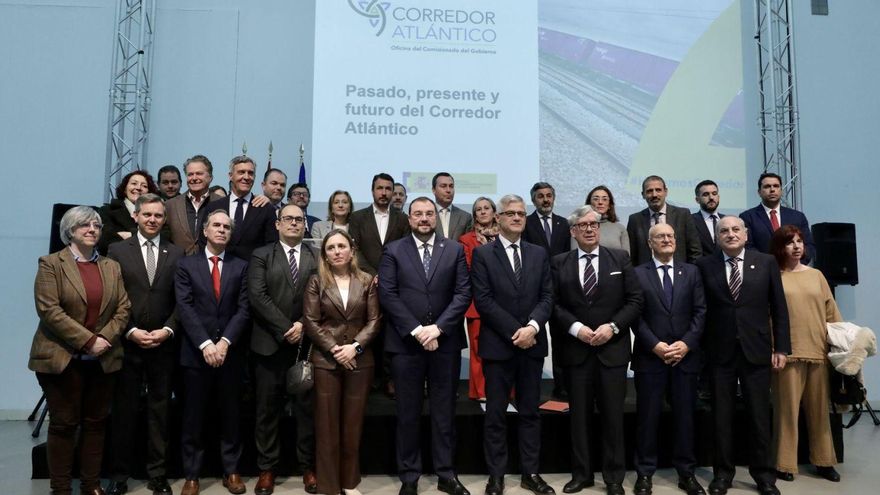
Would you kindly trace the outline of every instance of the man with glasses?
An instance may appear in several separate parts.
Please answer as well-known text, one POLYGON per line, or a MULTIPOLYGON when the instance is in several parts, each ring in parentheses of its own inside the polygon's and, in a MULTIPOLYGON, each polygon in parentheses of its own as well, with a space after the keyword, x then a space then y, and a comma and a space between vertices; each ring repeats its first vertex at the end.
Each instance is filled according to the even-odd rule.
POLYGON ((622 495, 625 470, 623 408, 626 391, 626 373, 630 355, 629 329, 637 324, 642 305, 642 292, 626 251, 599 246, 601 215, 586 204, 576 209, 568 218, 571 234, 576 240, 578 248, 553 258, 552 263, 554 297, 553 338, 561 342, 559 358, 570 380, 570 409, 572 445, 572 478, 563 488, 563 493, 575 493, 595 484, 590 455, 593 443, 591 422, 596 404, 601 418, 602 473, 608 495, 622 495))
POLYGON ((511 392, 515 389, 515 405, 518 413, 519 427, 518 433, 521 468, 521 487, 541 495, 554 494, 554 490, 539 476, 540 420, 538 409, 543 362, 548 353, 548 342, 545 326, 552 312, 553 298, 548 254, 545 248, 523 241, 521 237, 526 225, 525 201, 517 195, 509 194, 500 198, 496 218, 501 233, 495 241, 478 247, 473 252, 471 276, 475 305, 482 319, 479 340, 479 355, 482 359, 486 383, 487 404, 484 425, 484 449, 489 478, 485 491, 487 495, 501 495, 504 489, 504 477, 508 457, 506 413, 511 392))
POLYGON ((697 381, 701 363, 699 347, 704 325, 706 308, 703 287, 699 271, 694 265, 675 261, 673 257, 676 247, 676 236, 671 225, 659 224, 650 228, 648 244, 654 256, 651 261, 635 268, 635 272, 643 291, 644 307, 638 325, 634 326, 635 341, 632 367, 635 372, 637 403, 636 465, 637 477, 633 493, 637 495, 649 495, 652 490, 652 477, 657 468, 659 422, 667 389, 670 393, 668 401, 671 405, 674 429, 673 464, 679 476, 678 486, 689 495, 702 495, 706 493, 694 476, 696 461, 694 453, 694 410, 696 405, 697 381))
MULTIPOLYGON (((255 249, 248 268, 248 289, 253 324, 250 345, 254 358, 256 420, 254 436, 257 450, 257 463, 260 473, 255 489, 257 495, 273 494, 278 465, 281 458, 280 422, 287 400, 285 385, 286 372, 298 360, 306 360, 312 344, 304 334, 302 319, 304 290, 309 277, 316 272, 320 257, 312 247, 302 243, 306 222, 304 211, 298 206, 289 203, 281 209, 275 224, 280 241, 255 249)), ((315 444, 312 390, 290 397, 296 424, 296 457, 299 468, 304 473, 303 481, 306 493, 317 493, 317 481, 315 475, 315 444)))
POLYGON ((300 207, 304 213, 306 218, 305 235, 306 238, 311 238, 311 230, 314 223, 321 220, 318 218, 307 214, 307 209, 310 203, 310 190, 307 184, 299 182, 292 185, 288 190, 287 199, 289 204, 293 204, 300 207))

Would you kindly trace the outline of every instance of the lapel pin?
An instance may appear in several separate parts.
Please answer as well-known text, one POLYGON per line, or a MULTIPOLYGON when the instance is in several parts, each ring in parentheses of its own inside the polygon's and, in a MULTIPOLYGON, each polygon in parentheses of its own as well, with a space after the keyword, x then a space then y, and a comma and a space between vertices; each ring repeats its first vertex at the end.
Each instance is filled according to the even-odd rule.
POLYGON ((162 252, 163 254, 167 254, 167 250, 163 249, 162 252))
POLYGON ((680 271, 679 270, 678 275, 682 275, 682 272, 680 271))
POLYGON ((754 265, 750 265, 750 269, 755 269, 755 266, 754 265))

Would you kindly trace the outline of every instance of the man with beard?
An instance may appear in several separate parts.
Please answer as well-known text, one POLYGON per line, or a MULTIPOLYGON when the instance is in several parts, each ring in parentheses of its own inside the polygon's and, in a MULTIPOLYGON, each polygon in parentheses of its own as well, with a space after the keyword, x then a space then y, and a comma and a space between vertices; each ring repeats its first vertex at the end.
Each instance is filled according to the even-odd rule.
POLYGON ((718 221, 725 216, 717 212, 720 202, 719 190, 717 184, 711 180, 703 180, 695 186, 695 200, 700 206, 700 210, 692 215, 695 226, 698 234, 703 255, 709 255, 719 249, 715 237, 716 226, 718 221))
POLYGON ((666 200, 668 192, 664 179, 655 175, 645 177, 642 186, 642 196, 647 204, 647 208, 630 216, 627 225, 627 231, 630 243, 630 255, 634 265, 644 264, 652 259, 652 254, 648 245, 648 231, 654 224, 663 223, 671 225, 677 234, 678 242, 674 259, 681 262, 692 262, 702 255, 702 250, 694 222, 689 210, 667 204, 666 200))

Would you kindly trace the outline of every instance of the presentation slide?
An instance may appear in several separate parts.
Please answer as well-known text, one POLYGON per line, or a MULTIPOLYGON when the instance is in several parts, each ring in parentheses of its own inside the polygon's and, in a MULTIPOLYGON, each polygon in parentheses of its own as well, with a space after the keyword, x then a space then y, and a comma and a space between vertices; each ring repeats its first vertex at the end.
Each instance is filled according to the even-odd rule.
POLYGON ((603 183, 614 191, 619 213, 644 208, 640 192, 642 178, 655 173, 667 179, 670 202, 694 209, 693 186, 708 177, 720 184, 723 208, 745 208, 745 162, 741 17, 740 0, 484 0, 409 0, 404 2, 369 0, 329 0, 316 3, 316 26, 311 183, 315 202, 341 187, 349 190, 357 203, 370 202, 369 181, 376 172, 386 171, 408 187, 410 198, 429 193, 432 174, 445 170, 456 177, 456 203, 466 208, 481 194, 496 198, 510 191, 526 196, 533 182, 545 179, 557 188, 557 212, 565 213, 583 203, 588 190, 603 183))
POLYGON ((370 180, 377 172, 387 172, 408 187, 410 198, 430 193, 432 175, 440 170, 453 174, 456 180, 456 202, 469 203, 481 195, 497 196, 510 192, 521 192, 522 184, 539 180, 537 5, 535 0, 488 0, 477 2, 461 0, 390 2, 371 0, 334 0, 316 2, 316 45, 314 83, 312 195, 316 202, 344 184, 357 202, 370 202, 370 180))

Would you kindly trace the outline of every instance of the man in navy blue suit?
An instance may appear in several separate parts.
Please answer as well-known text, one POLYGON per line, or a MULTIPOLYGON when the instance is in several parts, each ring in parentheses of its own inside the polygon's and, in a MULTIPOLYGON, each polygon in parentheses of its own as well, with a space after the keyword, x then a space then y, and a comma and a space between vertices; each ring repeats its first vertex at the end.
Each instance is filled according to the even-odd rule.
POLYGON ((502 495, 508 452, 506 426, 506 411, 511 391, 515 388, 515 401, 519 422, 519 446, 521 465, 521 486, 537 494, 545 495, 556 493, 538 474, 540 445, 540 419, 538 410, 543 362, 548 353, 548 341, 545 327, 552 310, 553 295, 548 254, 544 248, 520 240, 526 224, 525 203, 521 197, 512 194, 501 197, 496 217, 500 233, 495 241, 476 248, 473 253, 471 273, 475 305, 481 317, 482 325, 479 337, 479 354, 483 361, 487 400, 484 427, 484 451, 489 474, 485 495, 502 495))
POLYGON ((758 193, 761 199, 761 204, 743 212, 740 215, 748 232, 748 241, 745 247, 755 249, 764 253, 769 253, 770 240, 774 232, 782 225, 796 225, 803 234, 803 238, 806 249, 806 254, 802 261, 806 265, 815 255, 815 246, 808 221, 805 215, 797 210, 781 206, 782 188, 782 180, 780 176, 774 173, 764 173, 759 176, 758 187, 758 193))
POLYGON ((251 326, 246 283, 247 262, 227 253, 226 249, 235 226, 225 211, 217 210, 206 215, 203 231, 206 242, 206 248, 180 260, 175 279, 178 318, 185 337, 181 343, 180 359, 185 390, 182 429, 182 456, 185 479, 182 495, 197 495, 199 491, 199 478, 204 451, 202 437, 203 427, 213 400, 220 417, 221 456, 224 473, 222 484, 233 494, 245 493, 246 488, 238 472, 238 464, 242 449, 239 433, 239 411, 247 340, 244 333, 251 326))
POLYGON ((695 200, 700 207, 699 211, 693 213, 693 219, 698 235, 703 255, 708 255, 714 253, 719 249, 715 238, 715 231, 717 223, 724 215, 716 211, 720 205, 720 197, 717 184, 713 181, 708 179, 700 182, 695 186, 695 200))
POLYGON ((432 453, 434 469, 438 477, 438 490, 454 495, 470 495, 458 479, 454 468, 455 432, 455 397, 460 371, 460 352, 466 345, 463 319, 471 298, 469 275, 462 245, 435 233, 437 221, 437 206, 431 199, 421 197, 411 201, 408 218, 412 234, 392 242, 385 247, 378 270, 380 299, 385 315, 390 321, 385 339, 385 351, 391 355, 391 370, 397 393, 396 409, 397 414, 396 454, 401 486, 400 495, 416 495, 421 469, 420 426, 425 379, 427 379, 430 401, 432 453))
POLYGON ((636 468, 637 478, 634 488, 635 495, 650 495, 652 487, 652 477, 657 467, 657 448, 659 420, 666 391, 670 389, 674 423, 673 464, 679 476, 679 487, 690 495, 701 495, 706 493, 694 476, 696 461, 694 453, 694 409, 696 405, 697 383, 701 357, 699 346, 704 326, 706 309, 705 296, 699 270, 693 265, 673 260, 676 244, 676 234, 669 224, 658 224, 649 229, 648 243, 654 257, 651 261, 636 267, 635 271, 643 291, 643 310, 638 325, 634 328, 635 338, 632 366, 634 371, 637 396, 636 468))

